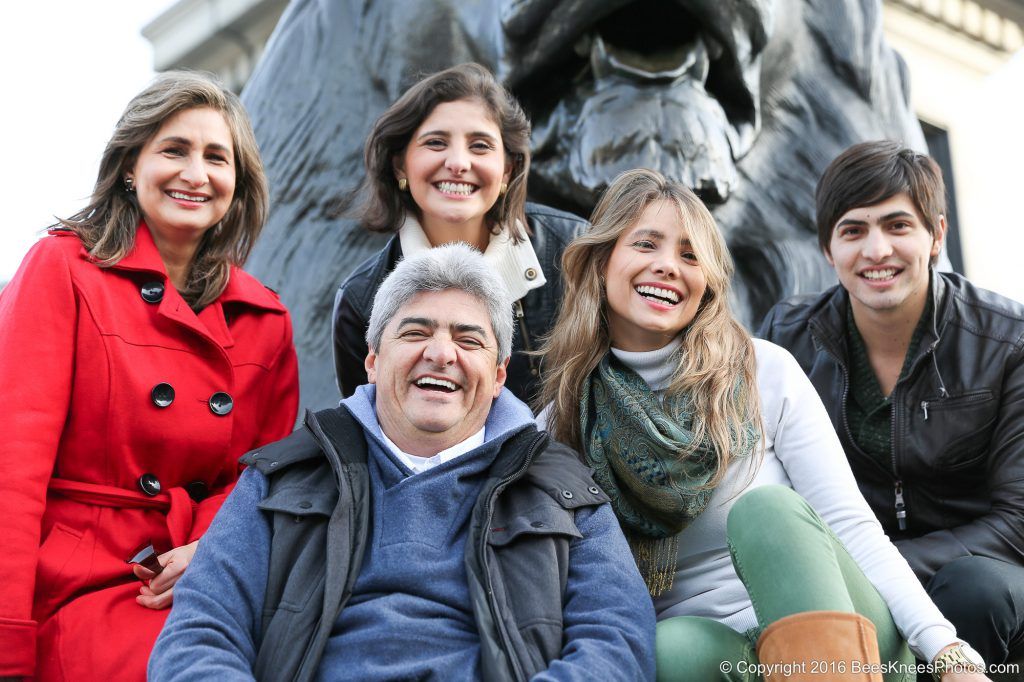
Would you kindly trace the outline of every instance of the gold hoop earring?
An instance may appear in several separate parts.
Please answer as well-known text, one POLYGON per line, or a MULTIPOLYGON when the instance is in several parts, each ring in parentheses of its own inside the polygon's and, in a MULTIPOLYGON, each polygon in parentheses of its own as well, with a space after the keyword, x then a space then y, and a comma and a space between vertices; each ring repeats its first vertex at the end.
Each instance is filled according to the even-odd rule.
POLYGON ((406 191, 408 187, 408 178, 398 178, 398 189, 401 191, 406 191))
POLYGON ((503 196, 507 193, 508 189, 508 184, 503 182, 501 182, 499 190, 499 194, 503 196))

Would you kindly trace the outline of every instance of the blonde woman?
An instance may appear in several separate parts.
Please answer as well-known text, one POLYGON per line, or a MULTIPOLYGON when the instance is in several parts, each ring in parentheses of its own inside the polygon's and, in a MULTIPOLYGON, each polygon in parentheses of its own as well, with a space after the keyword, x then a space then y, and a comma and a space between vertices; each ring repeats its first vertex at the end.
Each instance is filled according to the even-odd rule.
MULTIPOLYGON (((555 436, 583 453, 610 498, 650 591, 659 618, 657 662, 659 679, 754 679, 758 670, 769 670, 766 679, 797 672, 791 679, 882 679, 877 673, 857 673, 881 661, 912 663, 911 651, 929 662, 957 642, 955 631, 929 600, 911 571, 886 537, 858 491, 837 438, 815 391, 789 353, 774 345, 750 337, 729 310, 729 283, 734 270, 725 243, 709 212, 690 190, 650 170, 634 170, 617 177, 594 211, 592 230, 569 245, 563 257, 564 301, 545 347, 542 421, 555 436)), ((983 674, 949 672, 942 680, 982 680, 983 674)), ((914 678, 905 667, 894 666, 888 680, 914 678)))

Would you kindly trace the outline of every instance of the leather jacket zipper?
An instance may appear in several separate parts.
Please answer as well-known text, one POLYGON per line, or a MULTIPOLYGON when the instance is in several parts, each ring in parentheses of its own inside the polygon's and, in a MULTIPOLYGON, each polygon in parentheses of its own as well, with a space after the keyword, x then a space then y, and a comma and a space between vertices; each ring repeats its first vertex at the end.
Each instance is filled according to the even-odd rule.
MULTIPOLYGON (((896 444, 897 432, 897 412, 900 402, 895 398, 900 384, 899 379, 892 393, 891 407, 892 419, 891 427, 892 449, 892 462, 893 472, 896 477, 894 484, 895 496, 895 513, 898 529, 904 532, 908 527, 908 514, 903 494, 902 481, 897 468, 897 448, 896 444)), ((933 321, 933 331, 937 337, 913 364, 907 374, 907 380, 917 371, 917 369, 930 355, 939 384, 940 396, 945 398, 948 394, 935 358, 935 350, 940 340, 933 321)), ((922 400, 919 404, 924 422, 929 420, 929 410, 930 400, 922 400)))
POLYGON ((901 480, 897 480, 894 485, 895 501, 895 514, 899 530, 904 532, 907 528, 907 513, 906 513, 901 480))
MULTIPOLYGON (((937 362, 934 352, 938 344, 940 339, 937 338, 928 348, 922 357, 931 356, 932 361, 938 381, 939 385, 940 398, 945 398, 949 395, 945 386, 938 368, 937 362)), ((919 406, 922 412, 923 420, 928 421, 929 417, 928 413, 929 405, 934 401, 925 400, 921 400, 919 406)), ((918 363, 915 362, 907 377, 915 370, 918 363)))
MULTIPOLYGON (((889 398, 890 402, 891 425, 890 423, 890 448, 892 471, 898 485, 901 478, 897 466, 897 459, 896 455, 897 449, 896 445, 897 437, 897 414, 899 403, 897 399, 897 393, 899 389, 899 381, 898 379, 889 398)), ((896 517, 899 518, 899 513, 896 517)))
POLYGON ((928 420, 928 408, 939 409, 953 406, 958 407, 963 407, 978 402, 987 400, 991 398, 991 393, 986 391, 979 393, 970 393, 954 397, 950 397, 947 393, 941 393, 945 389, 941 388, 939 397, 921 401, 920 407, 924 415, 924 419, 928 420))
MULTIPOLYGON (((898 382, 890 397, 891 409, 891 424, 890 459, 891 467, 888 471, 873 458, 863 453, 854 441, 846 415, 846 411, 850 382, 848 368, 834 348, 821 337, 814 323, 810 323, 812 336, 818 340, 822 347, 837 363, 842 368, 844 381, 840 417, 849 443, 863 455, 864 461, 870 462, 880 470, 892 476, 895 496, 894 511, 898 529, 904 531, 908 526, 908 515, 903 491, 902 480, 898 467, 896 442, 897 434, 897 412, 899 404, 897 398, 898 382)), ((921 401, 920 406, 927 421, 928 401, 921 401)), ((932 353, 937 345, 937 341, 929 346, 922 358, 932 353)), ((908 373, 908 377, 912 375, 921 359, 915 362, 908 373)))

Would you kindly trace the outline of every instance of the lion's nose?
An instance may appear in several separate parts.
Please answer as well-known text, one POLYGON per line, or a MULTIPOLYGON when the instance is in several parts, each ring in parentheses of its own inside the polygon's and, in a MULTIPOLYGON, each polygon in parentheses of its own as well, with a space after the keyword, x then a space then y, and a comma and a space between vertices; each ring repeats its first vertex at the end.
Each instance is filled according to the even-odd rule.
POLYGON ((595 79, 599 79, 613 75, 625 76, 634 80, 644 82, 672 82, 684 78, 690 78, 702 84, 706 82, 710 67, 710 59, 708 50, 703 39, 698 37, 683 45, 674 45, 649 53, 643 53, 621 48, 607 42, 599 35, 588 36, 590 43, 590 60, 595 79))

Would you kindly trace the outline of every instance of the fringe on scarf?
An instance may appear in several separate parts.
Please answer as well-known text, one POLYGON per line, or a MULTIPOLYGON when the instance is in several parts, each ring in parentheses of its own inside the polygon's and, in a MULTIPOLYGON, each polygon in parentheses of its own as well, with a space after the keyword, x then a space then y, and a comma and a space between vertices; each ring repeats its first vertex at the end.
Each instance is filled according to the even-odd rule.
POLYGON ((651 596, 656 597, 671 589, 678 563, 679 535, 674 534, 664 538, 653 538, 645 536, 629 534, 627 539, 639 571, 645 582, 651 596))

